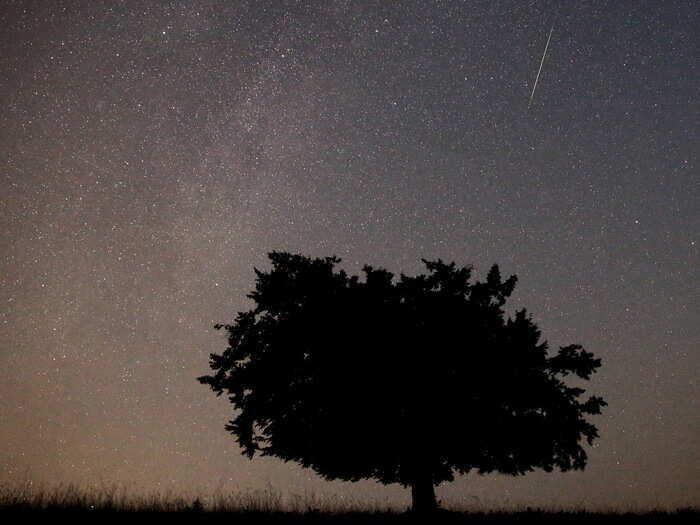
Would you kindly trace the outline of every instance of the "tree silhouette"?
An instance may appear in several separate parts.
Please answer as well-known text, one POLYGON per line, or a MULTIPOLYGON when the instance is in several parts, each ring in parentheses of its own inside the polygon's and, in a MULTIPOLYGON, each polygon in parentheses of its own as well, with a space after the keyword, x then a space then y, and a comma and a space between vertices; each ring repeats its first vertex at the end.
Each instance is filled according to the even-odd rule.
POLYGON ((364 267, 364 280, 335 269, 338 257, 314 258, 273 251, 271 271, 257 271, 256 289, 247 296, 257 304, 253 310, 239 313, 233 324, 215 325, 228 331, 228 347, 221 355, 211 354, 210 365, 215 374, 197 378, 218 394, 226 393, 239 413, 226 427, 251 459, 256 452, 309 467, 326 479, 358 480, 367 478, 412 488, 413 511, 427 511, 437 508, 434 486, 472 470, 520 475, 539 467, 545 471, 583 469, 588 458, 580 442, 585 438, 589 445, 598 435, 596 427, 584 419, 585 414, 598 414, 606 402, 594 396, 580 402, 584 390, 566 385, 562 379, 570 373, 587 380, 601 363, 579 345, 563 346, 555 356, 548 356, 547 343, 540 341, 540 331, 523 309, 506 319, 503 307, 518 280, 513 276, 503 282, 497 265, 492 267, 485 281, 470 283, 471 268, 424 260, 428 274, 395 278, 388 270, 364 267))

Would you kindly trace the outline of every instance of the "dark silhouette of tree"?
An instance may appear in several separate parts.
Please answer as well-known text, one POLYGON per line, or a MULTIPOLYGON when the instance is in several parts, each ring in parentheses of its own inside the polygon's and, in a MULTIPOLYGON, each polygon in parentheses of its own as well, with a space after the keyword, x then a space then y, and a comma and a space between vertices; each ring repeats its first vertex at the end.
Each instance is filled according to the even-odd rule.
POLYGON ((472 470, 520 475, 539 467, 545 471, 583 469, 588 459, 581 440, 591 443, 598 435, 596 427, 584 419, 585 414, 598 414, 606 402, 594 396, 580 402, 584 390, 566 385, 562 379, 570 373, 587 380, 601 363, 579 345, 563 346, 555 356, 548 356, 547 343, 540 340, 540 331, 523 309, 506 319, 503 307, 517 282, 515 275, 502 282, 498 267, 493 265, 485 281, 470 283, 472 268, 426 260, 427 274, 395 279, 391 272, 366 266, 364 280, 335 269, 338 257, 313 258, 273 251, 271 271, 256 271, 256 289, 247 296, 257 304, 253 310, 240 313, 232 324, 215 326, 227 330, 229 347, 220 355, 212 354, 210 364, 215 374, 198 378, 219 395, 226 393, 239 413, 226 427, 250 458, 257 452, 309 467, 326 479, 352 480, 371 479, 412 488, 413 511, 427 511, 437 508, 434 486, 472 470))

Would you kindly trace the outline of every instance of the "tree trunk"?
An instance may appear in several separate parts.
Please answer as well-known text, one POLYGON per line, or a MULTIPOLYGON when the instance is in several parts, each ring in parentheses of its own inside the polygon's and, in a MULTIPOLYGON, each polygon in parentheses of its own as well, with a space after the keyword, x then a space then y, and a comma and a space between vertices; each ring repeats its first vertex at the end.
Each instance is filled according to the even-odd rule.
POLYGON ((423 514, 434 512, 438 507, 433 484, 430 474, 426 475, 422 475, 411 484, 412 502, 412 512, 423 514))

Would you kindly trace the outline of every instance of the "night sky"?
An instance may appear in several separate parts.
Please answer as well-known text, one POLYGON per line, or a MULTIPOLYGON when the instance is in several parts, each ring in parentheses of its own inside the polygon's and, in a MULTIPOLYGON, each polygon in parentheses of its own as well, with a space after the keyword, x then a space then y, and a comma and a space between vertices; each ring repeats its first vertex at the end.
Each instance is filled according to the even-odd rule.
POLYGON ((272 459, 245 459, 223 426, 234 415, 226 398, 217 398, 194 378, 209 372, 208 355, 226 348, 225 334, 212 329, 252 304, 245 296, 254 286, 253 267, 268 268, 267 251, 280 250, 343 258, 341 267, 356 274, 365 263, 412 275, 424 270, 421 257, 474 265, 480 279, 494 262, 520 279, 507 311, 526 306, 552 348, 578 342, 604 362, 585 388, 609 402, 602 415, 591 418, 601 431, 584 472, 508 476, 471 474, 437 489, 443 503, 619 508, 700 505, 700 285, 700 97, 700 3, 694 0, 436 1, 21 1, 3 1, 0 12, 0 482, 75 483, 90 487, 114 484, 163 492, 265 489, 406 504, 409 492, 397 486, 323 482, 312 472, 272 459), (528 105, 551 27, 551 37, 532 102, 528 105))

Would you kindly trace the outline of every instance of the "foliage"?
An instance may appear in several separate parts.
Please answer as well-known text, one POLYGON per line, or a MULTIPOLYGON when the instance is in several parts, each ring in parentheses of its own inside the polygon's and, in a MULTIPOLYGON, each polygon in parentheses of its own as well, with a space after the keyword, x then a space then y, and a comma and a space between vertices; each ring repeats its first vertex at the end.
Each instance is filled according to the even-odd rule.
POLYGON ((515 276, 502 280, 498 266, 493 265, 484 282, 471 282, 472 269, 438 261, 424 261, 428 273, 411 277, 365 266, 363 280, 335 268, 341 260, 272 252, 270 271, 256 270, 256 286, 249 296, 257 306, 239 314, 233 323, 216 326, 228 331, 228 347, 221 355, 211 354, 212 375, 198 378, 220 395, 226 393, 238 413, 227 427, 247 455, 273 456, 311 468, 326 479, 360 480, 365 478, 412 487, 421 476, 434 485, 473 470, 518 475, 536 469, 584 469, 587 459, 581 441, 591 444, 599 433, 584 416, 599 413, 606 402, 595 396, 580 400, 585 390, 569 386, 563 380, 569 373, 587 380, 601 363, 579 345, 564 346, 551 357, 537 327, 524 309, 507 318, 503 308, 517 281, 515 276))

